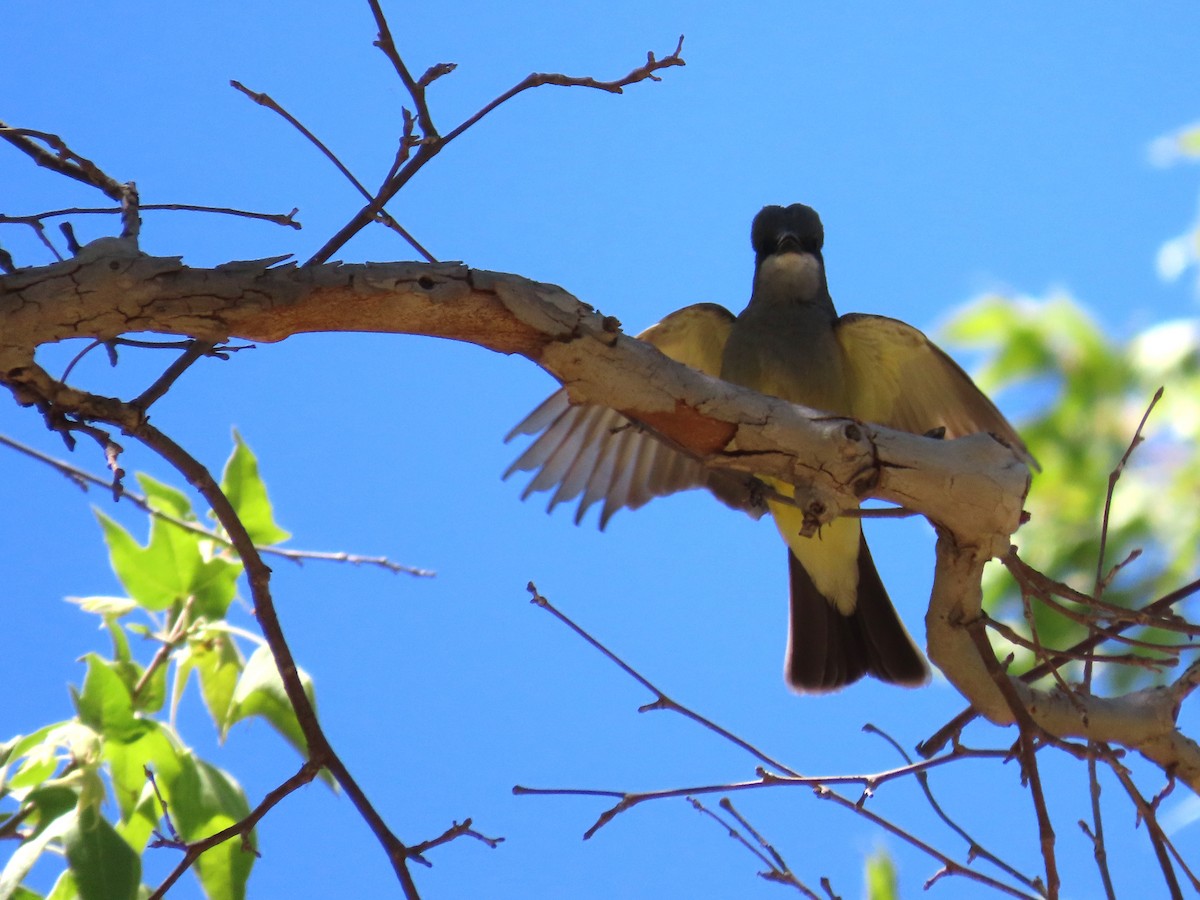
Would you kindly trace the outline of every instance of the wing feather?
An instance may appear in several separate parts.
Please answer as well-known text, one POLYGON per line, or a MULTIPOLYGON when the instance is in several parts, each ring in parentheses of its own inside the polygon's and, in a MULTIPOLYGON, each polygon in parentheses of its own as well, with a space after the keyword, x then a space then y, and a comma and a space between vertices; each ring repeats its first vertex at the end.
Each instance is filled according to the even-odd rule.
MULTIPOLYGON (((554 490, 547 509, 580 498, 575 518, 577 524, 592 505, 603 500, 600 519, 601 529, 618 509, 640 507, 655 497, 706 485, 709 475, 699 463, 658 440, 655 436, 614 410, 592 405, 571 405, 565 389, 555 392, 512 429, 505 440, 521 435, 535 435, 534 440, 506 470, 505 479, 520 470, 536 473, 522 492, 522 500, 536 492, 554 490)), ((720 305, 704 303, 680 309, 638 335, 671 358, 718 377, 724 345, 735 317, 720 305)))
POLYGON ((864 420, 922 435, 942 427, 948 439, 980 432, 991 433, 1020 454, 1025 462, 1037 470, 1038 464, 1014 428, 958 364, 917 329, 893 318, 851 313, 840 318, 834 328, 847 362, 847 377, 852 381, 853 415, 864 420))

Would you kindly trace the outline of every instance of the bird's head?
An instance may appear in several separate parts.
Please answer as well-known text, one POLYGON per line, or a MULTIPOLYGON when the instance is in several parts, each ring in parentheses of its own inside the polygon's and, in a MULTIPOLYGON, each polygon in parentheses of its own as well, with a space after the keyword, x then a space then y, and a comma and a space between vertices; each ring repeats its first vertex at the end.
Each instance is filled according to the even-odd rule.
POLYGON ((757 215, 752 223, 751 239, 758 263, 770 255, 781 253, 810 253, 819 256, 823 245, 824 235, 822 223, 816 211, 805 205, 796 203, 785 207, 774 205, 764 207, 757 215))
POLYGON ((756 292, 762 289, 804 300, 824 294, 826 290, 822 251, 824 236, 822 223, 816 211, 802 203, 785 206, 766 206, 758 213, 752 224, 751 239, 756 257, 756 292))

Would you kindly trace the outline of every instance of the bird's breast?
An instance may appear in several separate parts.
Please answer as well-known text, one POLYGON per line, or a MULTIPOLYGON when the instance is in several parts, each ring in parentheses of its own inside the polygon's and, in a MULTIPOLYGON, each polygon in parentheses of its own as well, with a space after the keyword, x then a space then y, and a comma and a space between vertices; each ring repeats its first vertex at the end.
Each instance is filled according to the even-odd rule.
POLYGON ((833 324, 826 311, 801 307, 790 309, 747 310, 735 321, 725 348, 721 373, 724 379, 788 401, 838 415, 850 414, 844 358, 833 330, 833 324))

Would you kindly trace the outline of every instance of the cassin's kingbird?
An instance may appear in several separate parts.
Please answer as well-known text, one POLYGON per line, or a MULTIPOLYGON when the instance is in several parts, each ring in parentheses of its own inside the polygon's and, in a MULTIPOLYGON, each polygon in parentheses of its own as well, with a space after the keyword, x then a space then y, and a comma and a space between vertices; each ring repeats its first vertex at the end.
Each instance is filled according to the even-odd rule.
MULTIPOLYGON (((757 258, 749 306, 737 318, 718 304, 701 303, 676 311, 638 336, 672 358, 714 376, 813 409, 912 432, 954 438, 977 432, 992 432, 1035 468, 1037 464, 1010 424, 955 362, 916 329, 888 317, 859 314, 837 315, 828 290, 822 254, 824 231, 817 213, 803 204, 765 207, 754 219, 750 238, 757 258)), ((766 501, 789 550, 790 622, 785 674, 792 688, 807 692, 831 691, 869 674, 888 682, 915 687, 928 679, 928 666, 899 618, 878 575, 857 518, 843 517, 823 526, 815 538, 801 537, 804 514, 783 500, 766 501)), ((555 488, 548 508, 581 496, 575 522, 602 498, 601 528, 618 508, 638 508, 654 497, 704 485, 731 504, 736 477, 711 471, 609 408, 571 404, 564 389, 551 396, 509 434, 539 435, 507 471, 539 470, 522 495, 555 488)), ((779 495, 791 496, 792 487, 774 480, 768 482, 779 495)))

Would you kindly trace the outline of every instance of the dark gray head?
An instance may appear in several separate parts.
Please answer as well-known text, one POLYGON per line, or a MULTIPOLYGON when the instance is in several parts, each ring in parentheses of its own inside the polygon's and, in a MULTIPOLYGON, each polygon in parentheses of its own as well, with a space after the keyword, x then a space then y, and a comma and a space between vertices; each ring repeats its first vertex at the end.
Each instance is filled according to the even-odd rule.
POLYGON ((765 258, 773 254, 790 252, 809 253, 820 259, 824 236, 822 224, 818 215, 811 207, 797 203, 786 207, 774 205, 764 207, 757 215, 752 223, 751 240, 756 256, 756 265, 760 265, 765 258))

